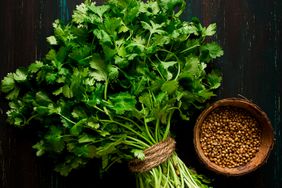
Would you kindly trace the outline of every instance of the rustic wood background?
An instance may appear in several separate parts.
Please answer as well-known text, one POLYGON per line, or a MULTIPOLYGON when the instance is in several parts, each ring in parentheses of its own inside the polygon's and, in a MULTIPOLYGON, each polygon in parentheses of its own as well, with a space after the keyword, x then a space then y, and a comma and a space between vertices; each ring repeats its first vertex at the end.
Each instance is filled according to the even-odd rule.
MULTIPOLYGON (((234 1, 220 0, 188 0, 184 20, 195 16, 199 17, 205 25, 216 21, 218 28, 216 39, 222 46, 225 52, 224 57, 218 62, 223 72, 223 85, 218 93, 218 98, 233 97, 241 94, 259 105, 269 116, 272 122, 276 136, 275 147, 269 159, 265 165, 251 174, 241 177, 226 177, 215 174, 206 170, 195 157, 192 146, 191 126, 179 128, 183 134, 179 136, 180 143, 178 149, 183 160, 201 172, 206 174, 214 179, 214 187, 231 188, 236 187, 273 188, 280 188, 282 184, 282 153, 281 94, 282 41, 281 35, 282 23, 282 0, 238 0, 234 1)), ((52 167, 48 164, 48 160, 36 158, 34 152, 31 148, 32 140, 27 133, 13 128, 5 123, 5 112, 8 104, 0 94, 0 188, 38 188, 111 187, 135 187, 134 178, 123 165, 118 165, 102 178, 99 177, 98 172, 95 168, 95 162, 84 169, 74 172, 68 178, 61 177, 52 171, 52 167)), ((47 49, 45 39, 52 31, 51 23, 57 18, 67 21, 70 17, 72 9, 83 0, 0 0, 0 79, 18 67, 26 65, 43 56, 47 49)))

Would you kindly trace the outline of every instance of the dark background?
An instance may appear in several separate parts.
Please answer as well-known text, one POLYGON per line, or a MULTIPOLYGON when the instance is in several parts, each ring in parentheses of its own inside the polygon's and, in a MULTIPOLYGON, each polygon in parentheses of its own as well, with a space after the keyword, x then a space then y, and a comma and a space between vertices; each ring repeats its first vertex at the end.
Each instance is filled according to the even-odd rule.
MULTIPOLYGON (((231 188, 235 187, 274 188, 282 187, 282 161, 281 94, 281 82, 282 52, 281 48, 282 40, 281 35, 282 23, 282 0, 189 0, 187 4, 187 10, 184 15, 184 19, 189 19, 193 16, 199 17, 205 26, 216 21, 218 30, 215 40, 219 42, 225 51, 225 56, 218 61, 223 73, 223 84, 218 93, 218 99, 242 95, 259 105, 268 115, 273 125, 276 136, 275 146, 266 164, 255 172, 241 177, 224 177, 208 171, 200 164, 195 155, 192 145, 192 125, 179 126, 178 131, 182 133, 178 137, 178 153, 185 162, 210 177, 214 178, 214 187, 231 188)), ((32 141, 28 134, 24 132, 7 125, 5 121, 5 112, 7 108, 7 103, 2 95, 0 95, 0 188, 38 188, 109 187, 135 187, 134 176, 129 174, 125 165, 117 165, 101 179, 98 174, 95 162, 65 178, 53 172, 48 160, 37 158, 31 147, 32 141)), ((46 37, 52 33, 52 22, 57 18, 67 21, 70 17, 72 9, 83 0, 0 0, 0 80, 9 72, 14 71, 17 67, 26 65, 43 56, 47 49, 46 37)))

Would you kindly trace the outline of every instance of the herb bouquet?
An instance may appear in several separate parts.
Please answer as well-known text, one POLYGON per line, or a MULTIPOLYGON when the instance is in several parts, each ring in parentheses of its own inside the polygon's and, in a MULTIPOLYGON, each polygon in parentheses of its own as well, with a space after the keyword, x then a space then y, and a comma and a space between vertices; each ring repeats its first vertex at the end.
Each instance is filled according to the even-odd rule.
POLYGON ((51 49, 41 61, 36 61, 25 68, 19 68, 14 73, 10 73, 2 80, 1 88, 9 102, 8 121, 15 126, 23 128, 31 126, 38 136, 38 142, 33 146, 37 151, 37 156, 47 155, 55 160, 55 170, 64 175, 68 175, 70 171, 87 164, 90 159, 97 158, 101 159, 101 169, 106 170, 116 162, 128 161, 130 170, 136 173, 138 187, 172 188, 177 187, 205 187, 205 179, 187 167, 175 153, 175 142, 171 134, 170 129, 179 119, 188 120, 193 111, 204 106, 205 101, 214 95, 212 91, 220 86, 221 78, 211 65, 213 59, 224 55, 222 50, 216 42, 207 43, 204 38, 215 34, 215 23, 204 28, 196 18, 189 22, 180 20, 180 16, 185 7, 185 0, 153 0, 144 2, 140 0, 111 0, 103 5, 97 5, 93 2, 86 1, 77 7, 72 16, 72 20, 66 25, 61 24, 58 20, 53 23, 54 35, 47 38, 51 49))

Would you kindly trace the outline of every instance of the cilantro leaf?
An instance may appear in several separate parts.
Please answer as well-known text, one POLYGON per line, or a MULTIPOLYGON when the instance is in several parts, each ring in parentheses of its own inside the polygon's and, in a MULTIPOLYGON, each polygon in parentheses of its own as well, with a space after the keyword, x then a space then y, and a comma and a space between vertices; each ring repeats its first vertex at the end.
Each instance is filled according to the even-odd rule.
POLYGON ((110 100, 110 102, 113 104, 109 107, 112 109, 118 114, 123 114, 127 111, 133 111, 135 108, 136 101, 135 97, 131 95, 127 92, 120 92, 120 93, 115 95, 109 96, 110 100))
POLYGON ((171 80, 167 81, 163 84, 161 88, 162 90, 163 91, 169 93, 167 94, 172 94, 177 91, 179 84, 178 86, 178 81, 176 80, 171 80))
POLYGON ((208 58, 207 60, 214 59, 214 58, 221 57, 223 55, 223 51, 220 46, 216 43, 214 42, 210 42, 212 43, 209 43, 205 45, 201 46, 201 50, 203 54, 203 52, 208 52, 209 57, 208 58))
POLYGON ((6 77, 4 77, 4 78, 1 82, 1 88, 2 92, 5 92, 6 93, 14 89, 15 87, 15 82, 13 73, 8 73, 6 77))
POLYGON ((47 42, 51 45, 57 45, 58 43, 55 37, 56 36, 49 36, 51 37, 47 37, 47 42))
POLYGON ((26 80, 27 78, 27 74, 25 70, 21 69, 17 69, 15 73, 13 73, 14 79, 15 81, 22 82, 26 80))
POLYGON ((213 71, 207 75, 207 81, 209 85, 210 89, 218 89, 216 88, 220 87, 222 79, 222 78, 219 73, 218 71, 213 71))
POLYGON ((35 63, 30 64, 28 68, 28 71, 31 73, 35 73, 39 71, 41 67, 42 69, 43 65, 44 67, 43 62, 39 61, 35 61, 35 63))
POLYGON ((211 36, 215 34, 216 32, 216 24, 214 23, 215 24, 210 24, 207 28, 203 29, 203 35, 206 36, 211 36))

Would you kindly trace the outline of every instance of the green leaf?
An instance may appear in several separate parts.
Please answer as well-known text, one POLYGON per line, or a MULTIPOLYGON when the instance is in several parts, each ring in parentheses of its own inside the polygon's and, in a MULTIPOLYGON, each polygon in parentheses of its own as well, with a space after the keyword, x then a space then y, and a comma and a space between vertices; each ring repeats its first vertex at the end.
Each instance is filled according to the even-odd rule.
POLYGON ((148 93, 143 93, 139 98, 139 102, 143 104, 148 107, 151 107, 153 105, 151 99, 151 95, 148 93))
POLYGON ((62 88, 62 92, 64 96, 68 98, 72 98, 74 96, 72 91, 68 85, 64 85, 62 88))
POLYGON ((37 156, 42 156, 45 152, 44 142, 42 140, 36 143, 36 144, 32 146, 32 148, 37 150, 36 155, 37 156))
POLYGON ((113 38, 116 38, 116 34, 117 30, 119 33, 119 30, 122 25, 122 23, 124 27, 124 23, 123 23, 121 18, 117 18, 113 17, 115 18, 106 17, 105 20, 105 24, 106 32, 112 34, 113 38))
POLYGON ((140 5, 140 10, 138 10, 142 13, 144 13, 148 16, 153 15, 157 15, 159 13, 160 9, 158 3, 153 1, 151 1, 144 3, 145 2, 141 2, 140 5))
POLYGON ((55 82, 57 78, 57 74, 55 73, 47 73, 45 78, 47 83, 50 83, 48 84, 53 83, 55 82))
POLYGON ((96 71, 90 72, 90 74, 89 75, 98 81, 102 81, 107 80, 107 77, 106 66, 104 62, 100 56, 101 55, 95 54, 94 54, 92 59, 90 63, 90 67, 96 71))
POLYGON ((55 90, 55 91, 52 92, 52 94, 56 96, 62 93, 63 93, 63 87, 59 87, 61 88, 55 90))
POLYGON ((61 130, 56 126, 51 126, 49 131, 45 137, 46 142, 45 146, 49 148, 51 150, 58 153, 63 151, 64 147, 65 147, 63 138, 61 134, 62 134, 62 130, 61 130))
POLYGON ((165 76, 167 80, 171 80, 173 78, 173 74, 169 69, 169 68, 173 68, 173 66, 177 64, 177 61, 170 61, 164 62, 166 61, 161 61, 161 64, 163 68, 165 71, 163 73, 165 76))
POLYGON ((1 82, 1 91, 7 93, 15 88, 15 82, 13 73, 8 73, 6 77, 4 77, 4 78, 1 82))
POLYGON ((95 157, 96 153, 96 147, 91 145, 80 145, 82 146, 77 146, 73 149, 73 153, 74 152, 76 156, 81 157, 91 158, 95 157))
POLYGON ((80 64, 84 64, 86 59, 91 57, 91 53, 92 49, 91 47, 87 45, 82 45, 84 46, 81 46, 77 48, 73 48, 71 53, 69 55, 70 58, 80 63, 80 64))
POLYGON ((135 108, 136 101, 134 96, 133 96, 126 92, 120 92, 120 93, 110 96, 109 97, 112 104, 110 107, 118 114, 123 114, 127 111, 133 111, 135 108))
POLYGON ((163 64, 164 69, 168 70, 168 68, 173 66, 178 63, 176 62, 178 61, 171 61, 167 62, 161 61, 162 66, 163 64))
POLYGON ((126 135, 121 134, 120 136, 119 134, 119 139, 116 140, 111 142, 106 143, 102 146, 98 148, 97 149, 97 155, 100 156, 107 156, 108 158, 108 155, 113 153, 116 152, 117 148, 115 147, 123 143, 126 137, 126 135))
POLYGON ((57 45, 58 43, 55 36, 50 36, 48 37, 47 38, 47 42, 51 45, 57 45))
POLYGON ((79 119, 83 118, 87 118, 88 117, 86 112, 85 111, 83 107, 77 106, 79 107, 75 107, 71 113, 71 115, 75 118, 79 119))
POLYGON ((214 23, 215 24, 210 24, 208 27, 203 30, 203 35, 206 36, 211 36, 215 34, 216 32, 216 24, 214 23))
POLYGON ((100 130, 96 130, 98 134, 99 133, 102 137, 105 137, 111 135, 108 131, 100 130))
MULTIPOLYGON (((77 5, 77 6, 73 13, 72 18, 72 20, 74 23, 81 24, 84 22, 89 20, 89 17, 87 13, 88 9, 87 5, 82 3, 83 4, 77 5)), ((55 28, 57 28, 56 26, 55 28)), ((95 4, 94 5, 95 7, 95 4)))
POLYGON ((185 1, 181 0, 160 0, 159 2, 158 0, 160 8, 164 11, 169 13, 170 15, 174 10, 175 12, 175 8, 178 6, 181 7, 179 11, 181 11, 184 7, 185 9, 185 1))
POLYGON ((27 78, 27 74, 25 70, 21 69, 17 69, 15 73, 13 73, 14 79, 16 81, 21 82, 26 80, 27 78))
POLYGON ((89 122, 88 121, 87 126, 95 130, 99 128, 100 128, 100 124, 96 122, 89 122))
POLYGON ((204 51, 208 51, 210 57, 213 58, 221 57, 223 55, 223 51, 220 46, 216 43, 214 42, 210 42, 212 43, 209 43, 205 45, 201 46, 201 50, 204 51))
POLYGON ((52 100, 48 97, 48 95, 42 91, 38 91, 40 92, 37 92, 35 96, 35 100, 37 103, 38 104, 42 106, 48 106, 51 102, 52 104, 52 100))
POLYGON ((70 130, 70 133, 75 136, 77 136, 83 131, 83 127, 85 123, 87 120, 88 119, 83 119, 81 120, 77 123, 74 125, 73 126, 70 130))
POLYGON ((186 60, 185 65, 182 71, 179 76, 179 78, 183 78, 190 79, 194 80, 197 79, 202 76, 204 72, 203 73, 204 68, 201 64, 199 58, 195 56, 191 55, 184 60, 186 60))
POLYGON ((98 29, 95 29, 93 32, 93 33, 99 40, 101 44, 105 43, 106 44, 112 44, 112 40, 110 36, 106 31, 98 29))
POLYGON ((97 139, 94 137, 90 135, 86 134, 85 134, 81 136, 80 136, 78 140, 78 143, 82 144, 87 143, 93 143, 97 142, 97 139))
POLYGON ((134 93, 132 94, 137 95, 144 91, 146 87, 145 86, 148 81, 149 80, 144 77, 142 77, 138 79, 138 78, 130 83, 133 85, 132 86, 131 93, 134 93))
POLYGON ((54 61, 56 60, 56 51, 53 49, 49 50, 49 52, 45 55, 47 56, 45 56, 47 60, 54 61))
POLYGON ((45 115, 49 115, 49 108, 45 106, 36 106, 36 108, 35 106, 33 110, 37 113, 42 116, 45 115))
POLYGON ((103 50, 105 59, 107 61, 112 59, 112 56, 113 58, 116 54, 117 53, 116 49, 114 49, 110 47, 107 45, 102 45, 103 50))
POLYGON ((6 96, 6 99, 11 100, 12 100, 16 99, 19 95, 20 89, 18 88, 14 88, 13 90, 9 92, 6 96))
POLYGON ((134 157, 135 157, 140 160, 144 160, 145 159, 145 155, 143 151, 144 150, 132 149, 131 152, 133 153, 134 157))
POLYGON ((187 48, 182 51, 181 52, 181 53, 190 52, 192 50, 194 50, 198 48, 199 46, 200 48, 200 41, 197 39, 193 39, 191 40, 187 40, 187 45, 186 43, 187 48))
POLYGON ((172 94, 176 92, 178 88, 179 84, 178 86, 178 81, 176 80, 171 80, 167 81, 163 84, 161 88, 163 92, 167 92, 168 94, 172 94))
POLYGON ((93 3, 89 6, 88 6, 91 11, 96 14, 101 18, 102 18, 104 13, 110 9, 110 6, 109 5, 105 5, 95 6, 95 4, 93 3))
POLYGON ((219 72, 218 71, 214 71, 214 69, 212 72, 207 75, 207 81, 209 85, 209 88, 212 89, 218 89, 216 88, 220 87, 222 79, 222 77, 221 77, 219 72))
POLYGON ((202 90, 197 93, 200 98, 200 100, 197 100, 202 103, 207 100, 211 98, 212 96, 216 96, 215 95, 213 92, 206 89, 204 89, 202 90))
POLYGON ((149 30, 149 31, 151 35, 155 33, 160 34, 162 34, 167 33, 163 30, 159 28, 162 28, 164 25, 164 23, 160 24, 155 23, 151 20, 150 19, 150 24, 146 23, 148 22, 141 21, 142 26, 145 30, 149 30))
POLYGON ((43 66, 43 62, 39 61, 35 61, 35 63, 30 64, 28 68, 28 71, 31 73, 35 73, 39 71, 43 66))
POLYGON ((65 162, 57 164, 55 168, 55 171, 59 172, 62 176, 67 176, 72 170, 77 168, 86 164, 86 163, 85 159, 81 157, 77 157, 73 155, 67 155, 64 160, 65 162))
POLYGON ((112 65, 108 65, 107 68, 108 76, 110 80, 114 80, 118 78, 119 74, 119 72, 118 68, 112 65))

